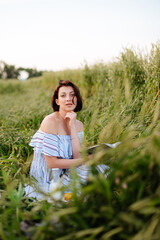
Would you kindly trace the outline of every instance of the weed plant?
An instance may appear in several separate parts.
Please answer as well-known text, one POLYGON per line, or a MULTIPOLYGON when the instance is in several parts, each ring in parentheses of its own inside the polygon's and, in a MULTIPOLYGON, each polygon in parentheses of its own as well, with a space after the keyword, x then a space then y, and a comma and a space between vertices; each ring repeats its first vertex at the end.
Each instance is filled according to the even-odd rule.
MULTIPOLYGON (((141 240, 159 240, 160 236, 160 123, 160 104, 159 100, 160 74, 160 42, 152 45, 151 52, 147 55, 138 54, 132 49, 125 49, 115 61, 107 64, 101 63, 91 66, 85 65, 83 69, 71 70, 56 72, 45 72, 42 77, 30 79, 25 82, 20 82, 16 80, 6 81, 0 80, 0 189, 1 193, 0 204, 0 233, 1 239, 57 239, 61 240, 80 239, 103 239, 120 240, 124 239, 141 240), (72 200, 66 203, 60 200, 54 200, 51 195, 49 202, 45 200, 37 202, 24 196, 24 183, 29 182, 28 174, 33 151, 28 145, 31 138, 38 129, 43 118, 53 111, 50 105, 50 99, 55 87, 60 79, 69 79, 79 86, 84 102, 83 110, 78 114, 78 118, 85 124, 85 146, 82 152, 87 164, 91 166, 92 173, 86 184, 81 184, 77 189, 77 179, 73 168, 72 172, 74 176, 71 185, 73 192, 72 200), (93 159, 87 159, 85 147, 105 142, 113 143, 118 141, 122 142, 117 148, 104 151, 100 150, 94 154, 93 159), (99 163, 110 165, 110 170, 107 179, 96 171, 95 165, 99 163)), ((66 190, 61 188, 62 193, 66 190)))

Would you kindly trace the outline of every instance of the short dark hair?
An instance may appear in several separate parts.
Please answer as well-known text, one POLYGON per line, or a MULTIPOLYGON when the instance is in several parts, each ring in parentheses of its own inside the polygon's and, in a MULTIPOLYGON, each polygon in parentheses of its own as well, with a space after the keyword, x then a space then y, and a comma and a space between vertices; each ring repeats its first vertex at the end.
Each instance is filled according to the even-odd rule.
POLYGON ((74 89, 75 95, 77 98, 77 105, 75 109, 74 108, 74 112, 77 112, 81 110, 82 108, 83 103, 82 102, 82 98, 80 94, 80 92, 78 88, 75 84, 68 80, 60 80, 58 85, 55 90, 53 96, 51 98, 51 105, 54 111, 59 111, 59 107, 56 102, 56 98, 57 100, 58 98, 59 89, 64 86, 69 87, 67 86, 71 86, 74 89))

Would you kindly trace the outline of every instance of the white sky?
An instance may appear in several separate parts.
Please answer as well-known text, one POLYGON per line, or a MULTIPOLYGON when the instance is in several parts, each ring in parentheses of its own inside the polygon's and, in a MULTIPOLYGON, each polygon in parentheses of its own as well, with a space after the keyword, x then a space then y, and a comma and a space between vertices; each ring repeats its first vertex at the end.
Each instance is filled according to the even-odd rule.
POLYGON ((111 60, 115 57, 118 57, 123 48, 128 47, 141 48, 150 49, 152 43, 156 43, 160 38, 160 0, 0 0, 0 59, 9 64, 13 64, 17 67, 35 67, 39 70, 59 70, 67 68, 75 68, 84 66, 84 63, 92 64, 101 61, 106 62, 111 60))

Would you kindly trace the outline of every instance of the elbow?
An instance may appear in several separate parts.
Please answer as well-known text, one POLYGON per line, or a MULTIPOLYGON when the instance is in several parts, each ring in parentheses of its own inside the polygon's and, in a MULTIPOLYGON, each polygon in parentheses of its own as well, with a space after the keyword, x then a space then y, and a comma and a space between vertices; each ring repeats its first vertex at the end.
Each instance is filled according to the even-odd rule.
POLYGON ((47 164, 48 168, 51 169, 56 167, 51 164, 47 164))
POLYGON ((53 168, 58 168, 57 163, 56 164, 57 157, 54 157, 44 156, 45 158, 45 160, 47 164, 48 168, 52 169, 53 168))
POLYGON ((47 163, 48 168, 53 169, 54 168, 58 168, 57 164, 51 163, 47 163))

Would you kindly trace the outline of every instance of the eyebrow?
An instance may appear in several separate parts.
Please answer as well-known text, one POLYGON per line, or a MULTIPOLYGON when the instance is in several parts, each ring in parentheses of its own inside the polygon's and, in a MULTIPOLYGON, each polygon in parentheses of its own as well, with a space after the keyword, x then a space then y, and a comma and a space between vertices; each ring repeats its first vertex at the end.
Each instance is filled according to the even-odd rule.
MULTIPOLYGON (((76 93, 74 91, 70 91, 72 92, 68 92, 71 93, 76 93)), ((59 94, 63 94, 67 92, 62 92, 59 94)))

